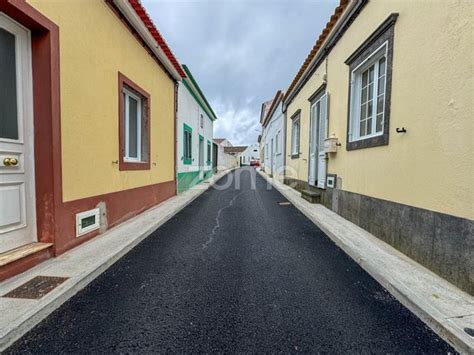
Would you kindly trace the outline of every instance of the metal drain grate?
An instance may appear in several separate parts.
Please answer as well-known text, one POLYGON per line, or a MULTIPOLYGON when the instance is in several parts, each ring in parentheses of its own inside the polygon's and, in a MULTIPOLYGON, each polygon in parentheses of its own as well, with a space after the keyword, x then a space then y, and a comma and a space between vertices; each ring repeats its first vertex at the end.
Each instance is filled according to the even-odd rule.
POLYGON ((39 299, 54 289, 69 278, 63 277, 37 276, 1 297, 10 298, 33 299, 39 299))
POLYGON ((291 205, 291 203, 287 201, 283 201, 285 202, 279 202, 277 203, 281 206, 286 206, 291 205))

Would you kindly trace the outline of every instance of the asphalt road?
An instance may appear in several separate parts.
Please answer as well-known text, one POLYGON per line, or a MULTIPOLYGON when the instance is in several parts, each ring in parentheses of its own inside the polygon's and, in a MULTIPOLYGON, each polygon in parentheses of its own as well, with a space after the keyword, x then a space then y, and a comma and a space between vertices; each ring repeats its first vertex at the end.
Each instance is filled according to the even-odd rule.
POLYGON ((51 353, 166 352, 193 353, 211 352, 244 353, 266 352, 389 353, 445 353, 453 350, 397 301, 292 205, 278 205, 286 200, 251 169, 241 169, 220 180, 217 189, 210 189, 135 248, 11 347, 6 353, 51 353), (222 189, 236 174, 240 176, 240 189, 234 183, 222 189))

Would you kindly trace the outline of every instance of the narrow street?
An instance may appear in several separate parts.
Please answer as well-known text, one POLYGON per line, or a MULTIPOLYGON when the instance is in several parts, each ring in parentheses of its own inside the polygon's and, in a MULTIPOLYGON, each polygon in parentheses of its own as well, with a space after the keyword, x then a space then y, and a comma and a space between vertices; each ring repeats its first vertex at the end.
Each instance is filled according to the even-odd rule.
POLYGON ((348 353, 352 352, 405 353, 445 353, 453 350, 396 300, 292 205, 279 205, 285 198, 271 187, 252 168, 243 168, 228 175, 154 233, 10 348, 6 353, 37 353, 172 352, 188 353, 215 352, 306 352, 348 353))

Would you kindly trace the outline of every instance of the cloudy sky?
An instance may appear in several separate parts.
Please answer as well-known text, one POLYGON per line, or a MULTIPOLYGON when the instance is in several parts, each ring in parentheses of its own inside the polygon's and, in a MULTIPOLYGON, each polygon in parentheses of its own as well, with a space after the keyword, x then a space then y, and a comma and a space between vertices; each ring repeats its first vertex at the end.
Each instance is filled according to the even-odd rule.
POLYGON ((239 0, 186 0, 182 1, 164 0, 143 0, 144 5, 158 28, 181 63, 188 65, 218 117, 214 127, 214 138, 226 137, 235 145, 250 144, 255 143, 260 130, 259 117, 262 102, 271 99, 278 89, 286 90, 337 5, 338 0, 239 0))

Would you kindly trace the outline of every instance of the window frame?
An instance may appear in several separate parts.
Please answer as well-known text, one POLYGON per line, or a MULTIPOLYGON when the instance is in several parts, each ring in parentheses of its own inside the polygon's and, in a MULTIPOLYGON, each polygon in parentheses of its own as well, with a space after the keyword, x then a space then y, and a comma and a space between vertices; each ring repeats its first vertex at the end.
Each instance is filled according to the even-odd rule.
MULTIPOLYGON (((391 93, 393 56, 394 34, 394 29, 398 14, 393 12, 351 55, 345 62, 349 67, 349 86, 347 122, 346 151, 355 150, 385 145, 389 145, 391 93), (383 123, 381 132, 375 132, 376 122, 377 117, 376 113, 372 118, 373 131, 368 135, 360 136, 360 97, 358 84, 360 84, 358 75, 362 74, 368 68, 379 61, 385 55, 385 83, 383 109, 383 123)), ((374 85, 373 112, 376 112, 378 92, 375 92, 376 85, 374 85)), ((376 73, 374 69, 374 82, 376 73)))
MULTIPOLYGON (((383 58, 385 58, 385 73, 383 74, 386 79, 387 75, 387 52, 388 42, 386 41, 351 72, 352 81, 351 85, 350 124, 350 141, 354 142, 380 136, 384 134, 384 128, 382 124, 382 131, 376 132, 377 110, 378 91, 379 71, 379 61, 383 58), (361 136, 360 133, 360 124, 361 120, 360 116, 362 103, 361 101, 362 91, 360 87, 363 79, 362 77, 365 72, 372 67, 374 67, 374 72, 372 105, 371 120, 372 120, 371 127, 372 133, 361 136)), ((382 114, 385 119, 386 89, 386 80, 384 81, 384 89, 383 94, 384 96, 382 114)))
POLYGON ((212 148, 210 140, 207 140, 207 162, 206 160, 207 165, 211 165, 212 159, 212 148))
POLYGON ((118 94, 119 98, 118 102, 119 120, 119 170, 150 170, 150 158, 151 154, 150 147, 150 105, 151 107, 150 94, 120 72, 118 74, 118 94), (127 130, 126 103, 124 99, 126 95, 140 100, 139 110, 141 117, 141 124, 138 130, 140 133, 140 142, 139 147, 141 148, 139 154, 140 160, 127 158, 126 155, 128 147, 126 142, 127 134, 127 130))
POLYGON ((123 109, 125 110, 124 121, 125 128, 124 135, 124 154, 123 158, 125 162, 142 162, 141 158, 142 154, 142 127, 143 123, 142 104, 143 106, 142 98, 137 95, 130 90, 127 86, 123 86, 122 91, 123 95, 125 95, 125 100, 123 109), (130 98, 134 99, 137 103, 137 135, 136 139, 137 157, 130 157, 130 133, 129 129, 130 123, 129 106, 130 98))
POLYGON ((301 127, 301 109, 298 109, 291 117, 292 124, 291 129, 292 127, 291 134, 291 159, 295 159, 299 158, 300 153, 300 149, 301 127), (295 128, 295 124, 298 123, 298 133, 296 138, 295 136, 294 130, 295 128))
POLYGON ((191 165, 192 163, 193 157, 192 159, 193 154, 192 149, 192 128, 188 125, 184 123, 183 126, 183 153, 182 155, 183 159, 183 164, 186 165, 191 165), (187 148, 186 137, 186 133, 190 134, 189 135, 189 157, 187 157, 187 148))

